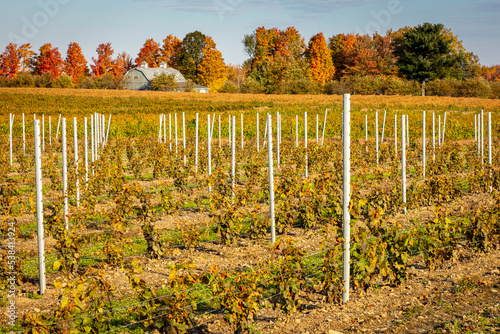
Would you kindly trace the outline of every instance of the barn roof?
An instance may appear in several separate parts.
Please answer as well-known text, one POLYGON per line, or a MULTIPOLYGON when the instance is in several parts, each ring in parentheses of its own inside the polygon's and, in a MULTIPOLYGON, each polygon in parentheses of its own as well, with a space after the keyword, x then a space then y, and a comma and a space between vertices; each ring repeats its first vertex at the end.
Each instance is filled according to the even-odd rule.
POLYGON ((134 68, 134 70, 141 72, 146 78, 150 82, 153 78, 162 73, 164 73, 168 75, 171 74, 175 76, 176 78, 175 82, 185 82, 187 81, 182 74, 178 70, 171 68, 150 68, 136 67, 138 68, 134 68))

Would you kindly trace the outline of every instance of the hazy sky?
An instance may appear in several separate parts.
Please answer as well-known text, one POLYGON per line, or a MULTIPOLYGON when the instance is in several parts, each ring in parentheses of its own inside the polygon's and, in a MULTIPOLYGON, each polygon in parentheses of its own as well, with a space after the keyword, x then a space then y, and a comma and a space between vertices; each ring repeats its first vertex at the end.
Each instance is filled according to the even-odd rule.
POLYGON ((58 48, 64 59, 69 42, 76 42, 80 44, 88 62, 96 55, 95 48, 101 43, 111 42, 116 54, 125 51, 135 58, 146 39, 152 38, 159 43, 170 33, 181 39, 188 33, 198 30, 205 34, 212 36, 227 63, 240 64, 247 58, 241 43, 243 36, 251 33, 259 26, 285 28, 289 26, 295 26, 307 42, 315 33, 323 32, 326 38, 339 33, 372 33, 377 31, 383 35, 389 28, 396 30, 404 26, 414 26, 425 22, 442 23, 459 37, 468 51, 472 51, 479 56, 482 64, 489 65, 500 64, 500 1, 440 0, 303 0, 194 0, 190 1, 170 0, 23 0, 10 2, 0 13, 0 52, 9 42, 31 43, 36 52, 43 43, 49 43, 58 48))

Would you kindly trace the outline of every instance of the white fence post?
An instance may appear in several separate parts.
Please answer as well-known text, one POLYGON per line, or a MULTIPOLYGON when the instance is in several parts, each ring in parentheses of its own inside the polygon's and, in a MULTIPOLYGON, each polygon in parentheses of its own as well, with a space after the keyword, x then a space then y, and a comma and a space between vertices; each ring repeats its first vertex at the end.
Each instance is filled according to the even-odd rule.
POLYGON ((235 194, 236 177, 235 160, 235 149, 236 129, 236 117, 232 115, 232 124, 233 124, 232 128, 229 128, 232 130, 231 137, 232 137, 231 144, 231 177, 232 193, 232 197, 234 200, 235 194))
POLYGON ((304 112, 304 139, 305 157, 305 178, 308 178, 308 153, 307 151, 308 147, 308 143, 307 124, 307 112, 304 112))
POLYGON ((84 117, 84 149, 85 169, 85 184, 87 188, 88 186, 88 138, 87 121, 87 117, 84 117))
POLYGON ((63 168, 62 172, 63 176, 63 189, 64 207, 64 211, 63 211, 66 230, 69 230, 69 226, 68 205, 68 200, 67 177, 67 156, 66 133, 66 118, 62 118, 62 158, 63 168))
POLYGON ((432 116, 432 137, 433 155, 433 161, 435 161, 435 114, 433 111, 432 116))
POLYGON ((45 127, 44 114, 42 114, 42 125, 41 129, 42 135, 42 152, 46 151, 45 150, 45 127))
POLYGON ((380 143, 382 144, 384 140, 385 125, 386 123, 386 110, 384 110, 383 126, 382 131, 381 137, 381 141, 380 143))
POLYGON ((14 116, 11 112, 9 115, 9 127, 10 131, 9 134, 10 152, 10 164, 12 167, 13 161, 13 128, 14 116))
POLYGON ((491 167, 492 161, 492 142, 491 123, 491 112, 488 112, 488 163, 491 167))
POLYGON ((277 168, 280 168, 280 130, 281 132, 280 124, 281 116, 278 111, 276 118, 277 123, 276 132, 277 130, 276 138, 277 156, 277 168))
POLYGON ((199 128, 199 118, 198 113, 196 113, 196 117, 195 132, 195 172, 197 175, 198 171, 198 156, 199 134, 198 136, 199 128))
POLYGON ((401 142, 402 148, 402 196, 404 208, 404 211, 405 215, 407 211, 406 204, 406 141, 405 134, 406 136, 405 128, 406 126, 405 115, 402 115, 402 144, 401 142))
POLYGON ((481 126, 481 130, 480 128, 481 134, 481 163, 483 166, 484 162, 484 112, 485 111, 481 110, 481 117, 480 115, 481 121, 480 119, 481 126))
POLYGON ((365 114, 365 149, 368 154, 368 127, 367 114, 365 114))
POLYGON ((172 124, 171 119, 171 114, 167 115, 169 116, 169 150, 172 151, 172 129, 171 122, 172 124))
MULTIPOLYGON (((211 131, 210 120, 210 116, 208 113, 207 118, 207 153, 208 161, 207 165, 208 171, 209 178, 212 173, 211 172, 211 138, 212 136, 211 131)), ((211 185, 211 181, 209 179, 209 191, 210 193, 212 189, 211 185)))
POLYGON ((26 134, 25 127, 25 115, 23 112, 22 117, 23 134, 23 153, 25 156, 26 152, 26 139, 25 132, 26 134))
POLYGON ((110 114, 109 116, 108 125, 105 138, 105 144, 107 144, 109 136, 110 127, 111 119, 112 115, 110 114))
POLYGON ((59 139, 58 138, 60 127, 62 114, 59 114, 59 116, 57 128, 55 140, 59 139))
POLYGON ((75 174, 75 191, 76 207, 79 207, 80 198, 79 187, 79 183, 78 162, 78 145, 77 124, 77 119, 75 116, 73 119, 74 139, 74 154, 75 174))
POLYGON ((342 278, 344 282, 344 291, 341 293, 344 305, 349 300, 350 278, 350 213, 349 209, 350 199, 350 123, 350 94, 344 94, 343 105, 343 129, 342 133, 343 139, 343 236, 344 240, 343 251, 343 271, 342 278))
POLYGON ((175 141, 175 150, 176 156, 177 158, 178 150, 178 140, 177 123, 177 113, 175 113, 174 116, 174 125, 175 141))
POLYGON ((183 112, 182 114, 182 118, 183 136, 183 161, 185 167, 187 162, 186 159, 186 137, 185 120, 185 112, 183 112))
POLYGON ((425 179, 426 171, 426 113, 427 112, 423 111, 423 116, 422 131, 423 135, 422 140, 422 163, 423 175, 423 179, 425 179))
POLYGON ((91 114, 90 122, 91 138, 91 156, 92 172, 93 176, 95 172, 94 170, 95 152, 95 144, 94 125, 94 116, 95 115, 91 114))
POLYGON ((162 141, 162 128, 163 116, 165 115, 161 114, 159 116, 159 127, 158 142, 161 143, 162 141))
POLYGON ((39 275, 40 295, 44 294, 46 289, 45 257, 44 248, 44 236, 43 213, 43 204, 42 181, 42 170, 40 136, 40 121, 35 119, 34 126, 34 140, 35 162, 35 172, 36 194, 36 205, 37 231, 38 251, 39 275))
POLYGON ((276 239, 275 232, 275 211, 274 204, 275 206, 274 199, 274 182, 273 163, 272 140, 272 117, 268 113, 267 117, 267 121, 268 135, 267 139, 268 145, 268 162, 269 168, 268 166, 269 176, 269 195, 270 207, 271 229, 271 243, 275 243, 276 239))
POLYGON ((51 115, 49 115, 49 145, 52 146, 52 134, 51 119, 51 115))

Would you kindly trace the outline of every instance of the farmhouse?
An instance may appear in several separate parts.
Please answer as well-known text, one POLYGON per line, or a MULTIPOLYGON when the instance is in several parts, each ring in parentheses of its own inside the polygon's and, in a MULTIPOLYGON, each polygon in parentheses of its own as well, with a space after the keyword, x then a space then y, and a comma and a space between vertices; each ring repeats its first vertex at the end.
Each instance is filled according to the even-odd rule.
MULTIPOLYGON (((150 89, 150 82, 157 76, 163 73, 174 76, 177 84, 177 89, 174 91, 185 91, 188 82, 178 70, 172 68, 168 68, 164 61, 161 63, 159 68, 149 68, 147 63, 143 62, 141 66, 128 71, 124 76, 123 83, 126 89, 137 90, 146 90, 150 89)), ((193 88, 196 92, 203 93, 208 93, 209 89, 208 87, 195 84, 193 88)))

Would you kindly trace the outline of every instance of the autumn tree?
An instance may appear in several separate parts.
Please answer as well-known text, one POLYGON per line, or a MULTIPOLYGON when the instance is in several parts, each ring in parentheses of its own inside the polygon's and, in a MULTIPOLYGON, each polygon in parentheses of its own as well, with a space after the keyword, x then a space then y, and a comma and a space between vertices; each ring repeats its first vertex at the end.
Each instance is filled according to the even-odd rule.
POLYGON ((216 92, 224 85, 227 79, 228 72, 222 56, 221 52, 216 49, 216 44, 210 36, 206 36, 204 43, 205 45, 202 50, 203 58, 198 68, 198 82, 202 85, 204 85, 216 92))
POLYGON ((175 36, 169 35, 163 40, 163 44, 160 52, 161 54, 161 60, 165 62, 169 67, 176 68, 178 67, 178 58, 182 51, 182 41, 175 36))
POLYGON ((73 83, 76 84, 79 79, 84 75, 88 74, 89 71, 87 66, 87 62, 82 52, 82 50, 79 44, 75 42, 73 42, 68 45, 67 55, 65 61, 65 73, 72 78, 73 83))
POLYGON ((311 77, 317 82, 322 85, 324 85, 332 79, 335 72, 335 67, 334 69, 330 48, 329 50, 325 39, 323 33, 319 33, 310 38, 309 42, 308 47, 306 51, 306 58, 308 59, 309 63, 311 77))
POLYGON ((116 67, 116 72, 123 75, 130 70, 134 68, 134 63, 130 55, 125 52, 121 52, 123 53, 119 53, 115 61, 116 67))
POLYGON ((22 72, 26 72, 30 71, 33 66, 34 62, 34 60, 35 52, 31 50, 31 43, 27 43, 22 45, 18 48, 18 51, 20 59, 20 69, 22 72))
POLYGON ((160 47, 157 42, 152 39, 147 39, 140 51, 135 61, 137 66, 140 66, 143 62, 147 63, 149 67, 157 68, 161 62, 161 51, 160 47))
POLYGON ((92 57, 94 64, 90 65, 93 73, 97 78, 107 73, 115 74, 116 70, 116 63, 112 58, 114 51, 112 47, 110 42, 104 43, 99 45, 96 49, 97 55, 98 53, 98 58, 96 59, 92 57))
POLYGON ((203 49, 205 45, 205 40, 206 36, 199 31, 195 31, 186 35, 182 42, 182 50, 179 55, 177 61, 178 61, 179 69, 183 74, 185 78, 193 81, 197 81, 198 67, 201 63, 203 59, 203 49))
POLYGON ((264 27, 260 27, 255 30, 253 34, 245 36, 242 42, 247 53, 251 58, 245 62, 250 71, 250 76, 259 83, 265 87, 267 92, 273 92, 281 84, 286 80, 294 80, 299 79, 304 76, 306 71, 302 71, 303 67, 303 55, 305 48, 304 40, 299 33, 294 27, 289 27, 284 31, 276 28, 268 29, 264 27))
POLYGON ((0 56, 0 74, 7 78, 13 78, 18 72, 20 68, 20 56, 18 51, 17 44, 11 43, 6 46, 6 47, 4 52, 0 56))
POLYGON ((35 64, 34 73, 40 75, 45 73, 49 73, 53 79, 60 77, 62 75, 64 68, 64 61, 62 58, 60 53, 57 48, 53 48, 51 44, 48 43, 41 46, 39 50, 39 54, 35 57, 35 64))

